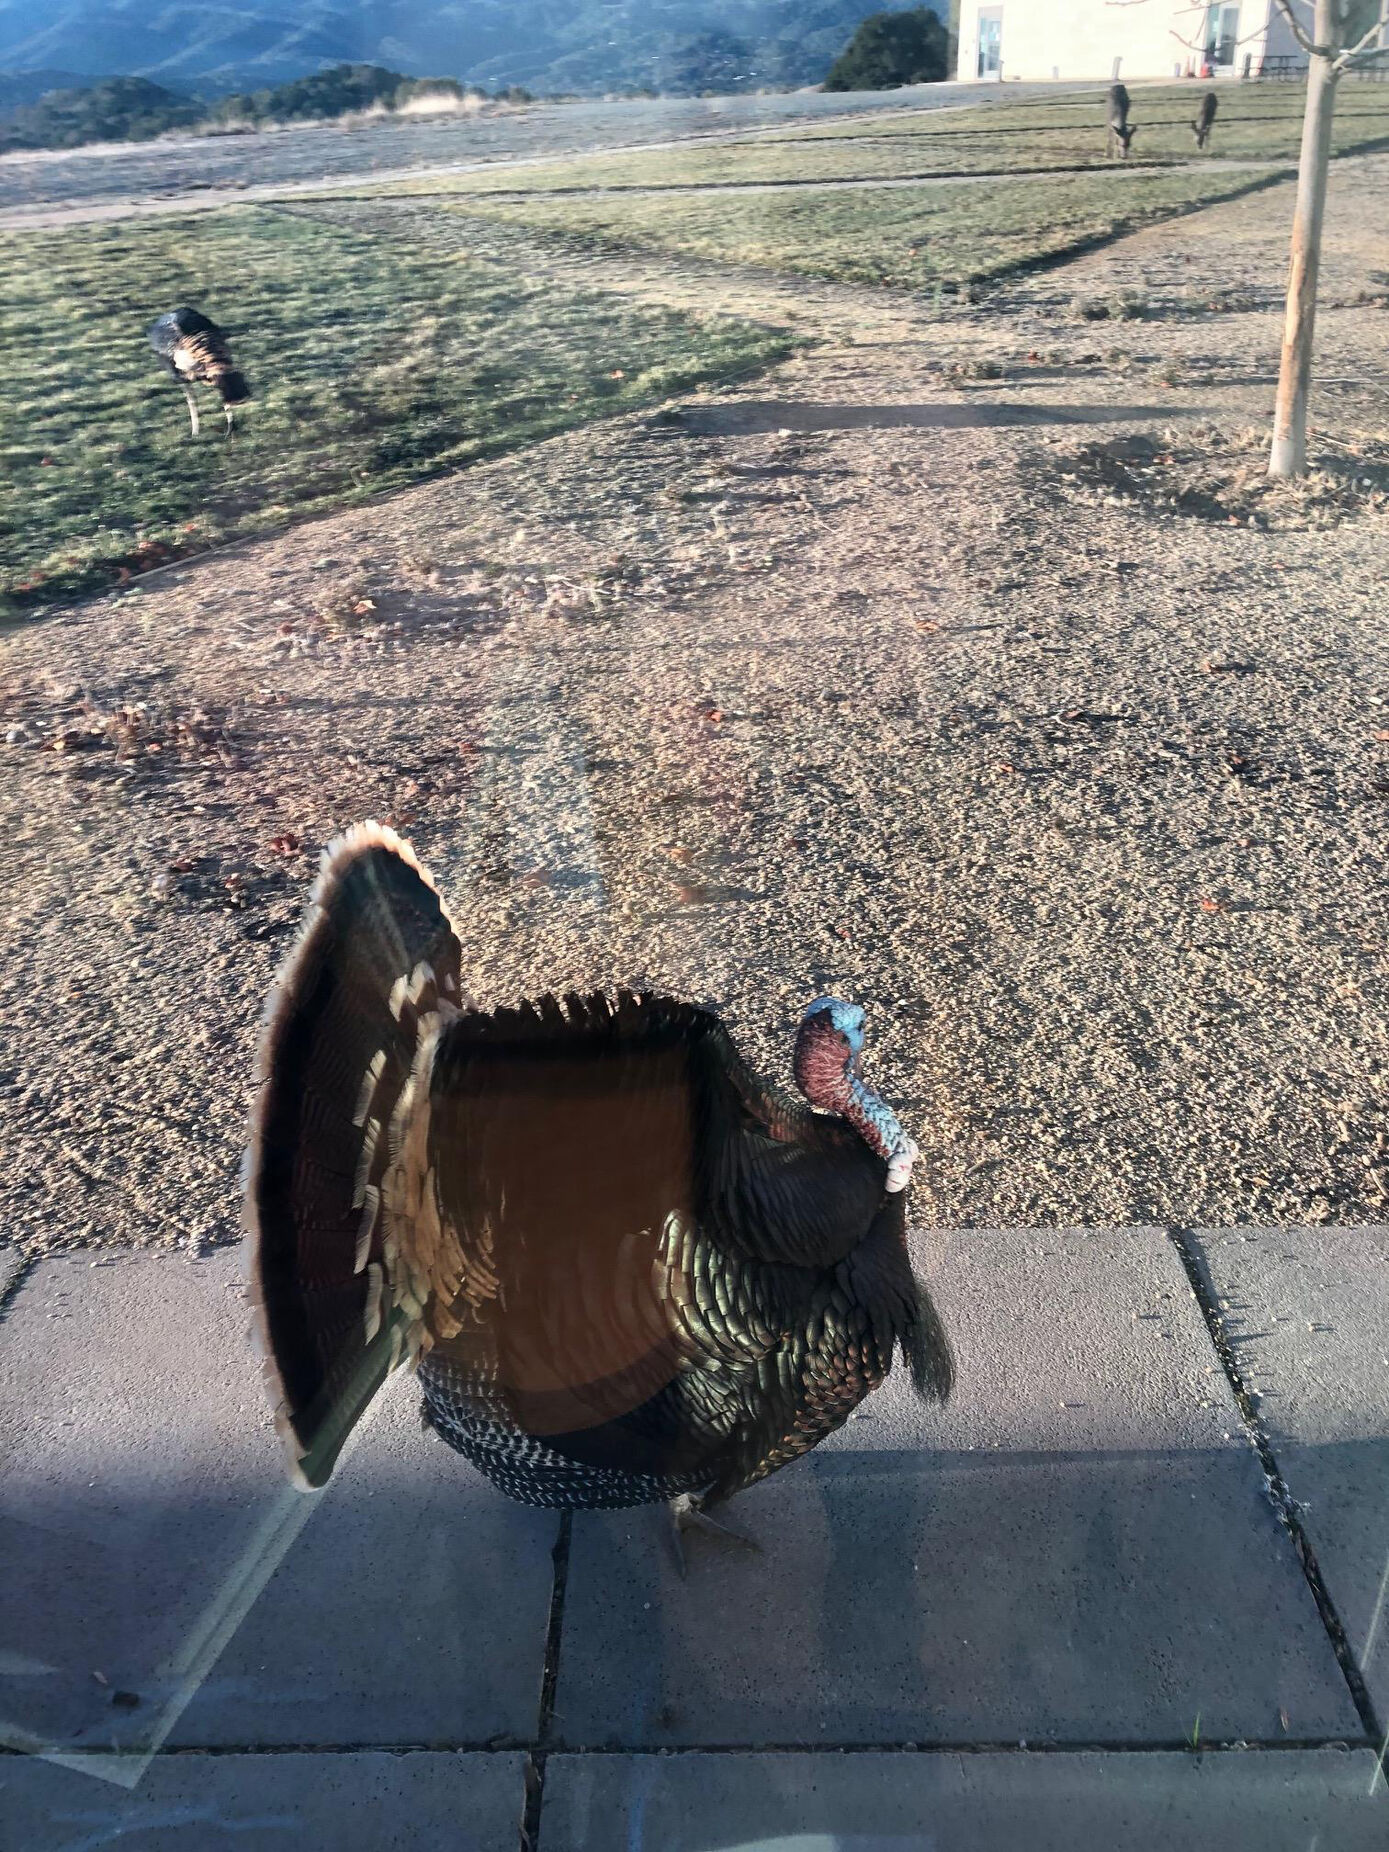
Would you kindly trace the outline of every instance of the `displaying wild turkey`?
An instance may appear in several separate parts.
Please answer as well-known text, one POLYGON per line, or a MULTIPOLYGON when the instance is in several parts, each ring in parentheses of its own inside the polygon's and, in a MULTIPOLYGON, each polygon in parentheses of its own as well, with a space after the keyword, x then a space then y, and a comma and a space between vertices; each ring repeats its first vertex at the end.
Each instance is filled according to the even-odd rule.
POLYGON ((1190 124, 1195 137, 1198 149, 1204 149, 1209 139, 1212 127, 1217 113, 1218 99, 1215 92, 1207 92, 1203 99, 1197 116, 1190 124))
POLYGON ((223 331, 194 308, 181 307, 159 318, 149 330, 150 344, 182 388, 187 402, 192 436, 198 436, 200 427, 194 384, 204 384, 217 391, 222 402, 228 436, 233 428, 233 408, 250 400, 251 392, 245 377, 235 366, 223 331))
POLYGON ((922 1396, 945 1400, 953 1378, 949 1344, 926 1291, 911 1271, 905 1237, 905 1191, 916 1149, 886 1104, 859 1075, 864 1012, 827 997, 807 1009, 794 1044, 794 1079, 817 1113, 763 1089, 709 1011, 654 995, 570 996, 485 1012, 464 1002, 461 944, 427 875, 393 832, 366 822, 326 851, 304 931, 268 1004, 247 1173, 247 1220, 254 1246, 254 1295, 279 1427, 300 1483, 322 1486, 355 1422, 397 1362, 416 1360, 426 1423, 515 1500, 560 1508, 620 1507, 670 1499, 677 1526, 718 1528, 702 1511, 812 1449, 883 1381, 899 1348, 922 1396))

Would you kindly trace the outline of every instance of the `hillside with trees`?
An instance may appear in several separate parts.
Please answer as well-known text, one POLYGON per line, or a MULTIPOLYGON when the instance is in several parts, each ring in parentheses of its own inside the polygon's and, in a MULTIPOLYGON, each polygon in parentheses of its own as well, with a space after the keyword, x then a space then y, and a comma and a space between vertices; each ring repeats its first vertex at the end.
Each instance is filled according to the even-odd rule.
POLYGON ((0 116, 0 153, 21 149, 66 149, 94 142, 148 140, 175 129, 191 127, 206 120, 206 106, 142 78, 117 77, 83 88, 51 91, 34 102, 20 105, 0 116))
POLYGON ((425 97, 456 101, 463 98, 465 87, 451 78, 413 78, 373 64, 341 64, 281 85, 228 97, 210 113, 215 123, 259 125, 263 123, 328 119, 377 106, 391 111, 425 97))
MULTIPOLYGON (((210 133, 293 121, 326 120, 373 107, 394 110, 421 99, 462 100, 464 87, 452 79, 413 78, 373 65, 340 65, 287 84, 231 96, 212 104, 180 94, 141 78, 115 78, 82 88, 54 91, 0 115, 0 152, 68 148, 102 141, 141 141, 179 130, 210 133)), ((512 93, 511 100, 524 100, 525 93, 512 93)))

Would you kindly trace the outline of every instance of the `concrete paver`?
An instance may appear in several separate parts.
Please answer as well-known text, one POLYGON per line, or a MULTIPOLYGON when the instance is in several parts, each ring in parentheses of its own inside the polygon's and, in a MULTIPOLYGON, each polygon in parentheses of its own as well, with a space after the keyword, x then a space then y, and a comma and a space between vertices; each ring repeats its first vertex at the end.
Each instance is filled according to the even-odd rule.
POLYGON ((760 1557, 696 1538, 687 1582, 675 1577, 659 1513, 582 1514, 574 1525, 555 1720, 558 1746, 895 1744, 1004 1742, 1181 1743, 1195 1730, 1207 1740, 1362 1737, 1359 1720, 1287 1536, 1280 1527, 1176 1251, 1161 1232, 1041 1232, 956 1234, 925 1245, 923 1264, 958 1348, 958 1395, 946 1414, 916 1406, 897 1377, 831 1445, 734 1501, 729 1516, 765 1545, 760 1557))
POLYGON ((514 1846, 523 1803, 522 1756, 417 1752, 403 1755, 373 1754, 168 1755, 157 1759, 134 1792, 32 1758, 12 1757, 0 1761, 0 1809, 7 1823, 0 1843, 30 1852, 84 1852, 93 1847, 128 1847, 131 1852, 367 1852, 416 1852, 420 1846, 448 1847, 450 1852, 497 1852, 514 1846))
POLYGON ((245 1257, 230 1251, 200 1262, 131 1255, 93 1266, 86 1255, 43 1261, 21 1288, 0 1330, 0 1557, 6 1562, 4 1656, 0 1661, 0 1739, 18 1747, 141 1748, 170 1730, 172 1743, 212 1747, 478 1744, 534 1729, 550 1597, 555 1516, 510 1504, 418 1428, 416 1384, 401 1376, 373 1410, 361 1444, 325 1495, 310 1498, 287 1485, 239 1290, 245 1257))
POLYGON ((1389 1838, 1389 1805, 1382 1786, 1370 1797, 1373 1759, 1368 1751, 1321 1750, 1298 1753, 949 1754, 560 1756, 548 1763, 541 1837, 544 1852, 593 1852, 618 1845, 630 1852, 1020 1852, 1073 1852, 1078 1840, 1107 1852, 1170 1852, 1175 1843, 1192 1852, 1379 1852, 1389 1838))
POLYGON ((1252 1231, 1213 1231, 1200 1237, 1241 1377, 1257 1395, 1257 1408, 1352 1649, 1379 1712, 1389 1713, 1389 1230, 1382 1228, 1317 1228, 1252 1231))
MULTIPOLYGON (((1078 1825, 1098 1844, 1154 1852, 1178 1834, 1197 1852, 1379 1848, 1389 1837, 1389 1804, 1347 1690, 1173 1245, 1161 1231, 1031 1231, 924 1236, 916 1254, 958 1347, 959 1389, 948 1411, 920 1408, 900 1375, 814 1457, 739 1499, 730 1516, 764 1544, 758 1557, 696 1537, 687 1582, 675 1578, 658 1510, 582 1515, 574 1522, 541 1851, 778 1852, 1069 1852, 1078 1825)), ((396 1380, 329 1493, 315 1501, 287 1489, 247 1336, 240 1253, 195 1263, 147 1256, 48 1259, 22 1283, 0 1331, 0 1543, 8 1567, 0 1658, 0 1739, 12 1747, 132 1752, 76 1768, 34 1755, 0 1757, 0 1812, 25 1852, 125 1843, 158 1852, 191 1843, 348 1852, 433 1841, 477 1851, 514 1846, 524 1793, 521 1755, 503 1745, 533 1731, 548 1609, 554 1516, 510 1505, 417 1429, 413 1382, 396 1380), (487 1755, 403 1746, 502 1743, 487 1755), (139 1757, 166 1729, 172 1753, 139 1757)), ((1384 1374, 1389 1240, 1378 1230, 1205 1236, 1235 1346, 1357 1651, 1376 1629, 1384 1533, 1384 1374)))

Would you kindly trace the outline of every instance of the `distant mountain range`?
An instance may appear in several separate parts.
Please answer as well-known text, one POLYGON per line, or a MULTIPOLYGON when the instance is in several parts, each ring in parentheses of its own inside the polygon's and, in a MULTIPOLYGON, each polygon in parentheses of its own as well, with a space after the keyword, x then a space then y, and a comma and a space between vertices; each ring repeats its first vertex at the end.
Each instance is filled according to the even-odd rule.
POLYGON ((262 5, 223 0, 0 0, 0 74, 0 98, 9 103, 28 101, 34 92, 10 93, 9 84, 48 78, 67 83, 127 74, 210 95, 277 84, 340 62, 375 62, 411 75, 449 76, 492 90, 518 84, 542 92, 600 93, 641 87, 676 92, 817 84, 863 18, 916 0, 263 0, 262 5))
POLYGON ((0 71, 0 111, 33 102, 46 93, 55 90, 63 90, 88 84, 93 81, 90 75, 55 69, 41 69, 18 73, 0 71))

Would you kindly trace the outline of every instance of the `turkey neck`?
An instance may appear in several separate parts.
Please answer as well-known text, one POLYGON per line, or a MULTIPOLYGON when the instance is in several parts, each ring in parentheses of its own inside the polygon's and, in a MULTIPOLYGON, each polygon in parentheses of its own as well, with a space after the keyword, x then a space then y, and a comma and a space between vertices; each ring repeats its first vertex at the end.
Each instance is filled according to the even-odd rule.
POLYGON ((845 1100, 840 1109, 843 1116, 873 1150, 886 1160, 906 1142, 906 1134, 888 1103, 855 1072, 848 1076, 845 1100))

